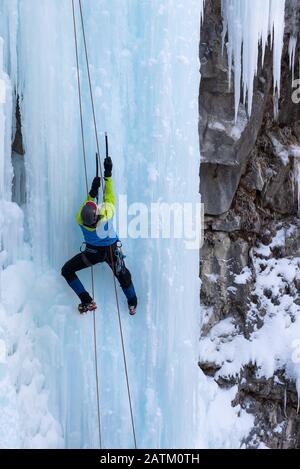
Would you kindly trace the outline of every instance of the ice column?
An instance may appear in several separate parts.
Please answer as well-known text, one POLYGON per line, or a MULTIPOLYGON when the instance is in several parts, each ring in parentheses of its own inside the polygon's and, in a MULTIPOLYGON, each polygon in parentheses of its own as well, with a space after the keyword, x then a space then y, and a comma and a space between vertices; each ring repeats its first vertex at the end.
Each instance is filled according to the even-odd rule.
POLYGON ((4 45, 3 40, 0 36, 0 166, 0 195, 1 199, 10 199, 11 191, 10 183, 12 176, 12 169, 10 157, 10 140, 11 112, 11 89, 9 80, 3 69, 3 59, 4 45))
POLYGON ((22 212, 18 206, 11 202, 11 190, 13 174, 11 160, 11 145, 12 123, 12 92, 10 80, 4 70, 3 45, 3 40, 0 36, 0 244, 1 258, 0 262, 2 265, 14 261, 19 257, 22 246, 23 234, 23 216, 22 212))

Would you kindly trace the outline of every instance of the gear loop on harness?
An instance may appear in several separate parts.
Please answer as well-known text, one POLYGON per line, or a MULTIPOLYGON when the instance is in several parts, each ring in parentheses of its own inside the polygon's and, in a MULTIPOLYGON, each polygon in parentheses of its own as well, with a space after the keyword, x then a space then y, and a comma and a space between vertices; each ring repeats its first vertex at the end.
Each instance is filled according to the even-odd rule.
POLYGON ((80 252, 83 253, 86 249, 86 242, 83 242, 80 247, 80 252))

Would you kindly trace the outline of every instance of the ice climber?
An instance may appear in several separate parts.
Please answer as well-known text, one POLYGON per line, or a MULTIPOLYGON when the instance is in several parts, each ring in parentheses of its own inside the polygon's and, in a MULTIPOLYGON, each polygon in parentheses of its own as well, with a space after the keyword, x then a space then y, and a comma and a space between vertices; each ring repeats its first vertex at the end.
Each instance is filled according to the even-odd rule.
POLYGON ((129 270, 126 268, 120 242, 116 233, 114 230, 112 221, 115 211, 115 197, 113 189, 112 174, 113 163, 110 157, 106 157, 104 161, 104 178, 105 182, 104 195, 102 204, 99 207, 95 201, 98 196, 101 181, 100 177, 94 178, 91 189, 87 198, 79 210, 76 216, 76 220, 82 231, 85 242, 85 250, 68 261, 62 268, 62 275, 70 286, 80 299, 81 302, 78 307, 81 314, 95 310, 97 306, 94 300, 86 290, 76 274, 77 272, 102 262, 106 262, 113 271, 128 301, 129 312, 132 316, 136 313, 137 305, 137 298, 129 270))

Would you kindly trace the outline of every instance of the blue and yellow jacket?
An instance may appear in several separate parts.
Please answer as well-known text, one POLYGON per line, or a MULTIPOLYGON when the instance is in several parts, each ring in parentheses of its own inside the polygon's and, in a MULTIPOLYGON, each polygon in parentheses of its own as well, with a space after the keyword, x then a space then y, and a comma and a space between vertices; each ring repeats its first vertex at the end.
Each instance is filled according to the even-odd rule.
POLYGON ((89 245, 98 247, 111 245, 118 241, 118 237, 113 227, 113 218, 115 211, 115 197, 113 189, 112 177, 108 178, 105 178, 105 184, 103 202, 98 208, 98 212, 100 219, 96 227, 91 228, 84 225, 82 220, 81 213, 82 209, 88 201, 94 201, 95 199, 89 195, 81 206, 76 216, 76 220, 80 227, 83 233, 86 244, 89 245))

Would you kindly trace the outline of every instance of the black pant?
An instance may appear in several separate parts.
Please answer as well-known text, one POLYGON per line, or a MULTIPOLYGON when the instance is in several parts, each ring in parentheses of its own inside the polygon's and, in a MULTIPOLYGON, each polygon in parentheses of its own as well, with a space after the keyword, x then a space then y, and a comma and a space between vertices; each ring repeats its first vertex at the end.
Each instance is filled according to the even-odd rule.
POLYGON ((102 262, 106 262, 112 270, 128 300, 129 305, 136 306, 137 301, 135 291, 132 282, 131 274, 125 265, 124 260, 120 263, 118 253, 119 253, 117 244, 113 244, 115 245, 102 247, 87 246, 85 251, 77 255, 68 261, 62 268, 62 275, 83 303, 88 303, 92 301, 91 297, 84 287, 75 272, 77 272, 102 262))

